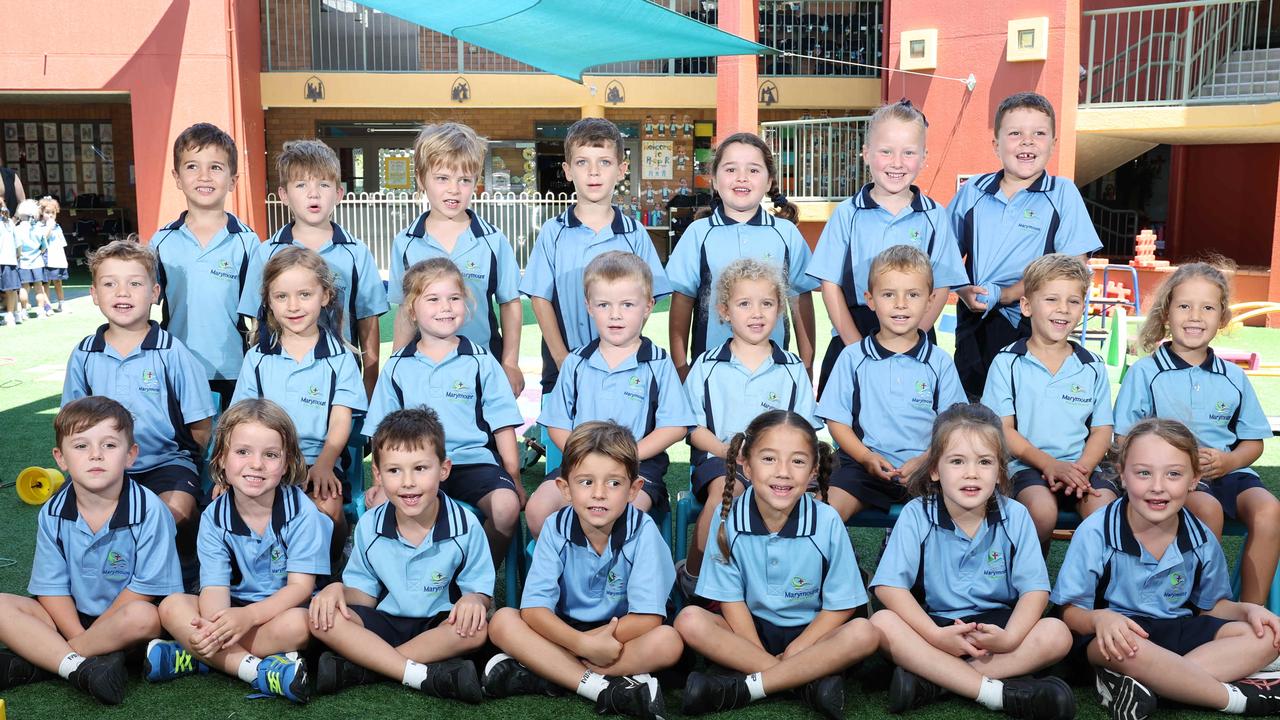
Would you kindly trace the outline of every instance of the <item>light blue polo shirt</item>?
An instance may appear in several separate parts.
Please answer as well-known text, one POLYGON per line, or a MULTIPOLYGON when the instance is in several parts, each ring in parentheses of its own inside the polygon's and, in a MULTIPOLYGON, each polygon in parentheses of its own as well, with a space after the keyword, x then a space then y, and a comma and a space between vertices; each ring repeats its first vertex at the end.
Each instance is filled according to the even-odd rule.
POLYGON ((538 422, 545 426, 570 430, 588 421, 611 420, 626 427, 638 441, 660 427, 693 427, 694 416, 668 353, 643 336, 638 351, 611 369, 600 352, 598 339, 570 353, 566 358, 553 392, 544 398, 538 422))
POLYGON ((154 493, 125 477, 115 509, 110 519, 96 532, 91 531, 77 509, 74 477, 38 511, 36 546, 28 592, 35 596, 71 596, 79 612, 92 616, 102 615, 124 589, 158 599, 184 591, 175 543, 176 527, 170 511, 154 493))
MULTIPOLYGON (((1269 422, 1244 371, 1235 364, 1219 359, 1210 347, 1204 363, 1193 367, 1173 351, 1167 341, 1151 355, 1141 359, 1129 368, 1118 393, 1115 409, 1115 434, 1124 436, 1141 418, 1156 417, 1181 421, 1193 431, 1200 446, 1229 452, 1240 440, 1262 440, 1272 436, 1269 422)), ((1237 471, 1257 475, 1253 468, 1246 467, 1237 471)))
POLYGON ((817 407, 818 417, 850 426, 864 445, 898 467, 927 450, 935 417, 953 404, 967 401, 951 356, 929 342, 923 332, 918 332, 918 343, 906 353, 895 353, 883 347, 873 335, 846 347, 839 356, 817 407))
POLYGON ((8 220, 0 220, 0 266, 11 266, 16 268, 18 263, 18 258, 17 241, 13 225, 8 220))
POLYGON ((570 505, 556 512, 544 526, 543 533, 539 536, 522 594, 521 608, 539 607, 551 610, 563 619, 584 623, 599 623, 630 614, 666 616, 666 603, 675 579, 675 572, 669 549, 655 523, 647 514, 628 504, 622 515, 615 520, 604 553, 597 553, 588 540, 575 509, 570 505))
POLYGON ((807 626, 820 611, 848 610, 866 604, 867 597, 847 531, 836 510, 804 494, 778 533, 769 532, 754 499, 754 489, 749 488, 732 502, 726 523, 731 558, 726 562, 716 541, 722 521, 719 512, 714 516, 697 589, 698 596, 722 602, 744 602, 753 616, 782 627, 807 626))
POLYGON ((425 225, 429 212, 422 213, 415 222, 396 236, 392 244, 391 266, 387 291, 389 302, 403 304, 403 278, 408 269, 420 261, 438 257, 450 259, 460 270, 475 304, 459 332, 500 357, 501 343, 499 319, 495 306, 519 299, 519 285, 520 273, 510 241, 500 230, 468 209, 469 225, 458 237, 452 252, 446 251, 438 241, 427 234, 425 225))
POLYGON ((215 413, 204 369, 180 341, 151 320, 149 331, 138 347, 122 358, 105 340, 107 324, 101 325, 95 334, 87 337, 72 351, 65 374, 61 405, 91 395, 107 396, 118 401, 130 411, 135 423, 134 433, 140 454, 128 471, 141 472, 168 465, 179 465, 195 472, 202 453, 187 425, 212 417, 215 413))
POLYGON ((330 569, 330 538, 332 534, 332 521, 320 511, 300 487, 281 485, 276 490, 272 508, 271 523, 262 534, 255 533, 243 520, 234 500, 234 487, 217 498, 202 512, 197 540, 200 563, 200 587, 229 587, 232 599, 251 604, 269 598, 286 585, 288 573, 328 576, 330 569))
POLYGON ((232 214, 227 213, 227 224, 203 247, 185 223, 187 213, 183 212, 178 219, 157 231, 148 244, 157 257, 157 281, 160 286, 161 325, 186 345, 205 368, 207 379, 225 380, 234 379, 239 371, 245 349, 245 324, 237 310, 245 285, 251 257, 261 243, 259 237, 232 214))
POLYGON ((45 265, 43 255, 46 248, 44 237, 37 232, 35 226, 32 222, 24 222, 16 224, 14 232, 18 256, 18 269, 42 269, 45 265))
MULTIPOLYGON (((793 411, 807 419, 816 430, 824 425, 817 417, 814 393, 809 377, 798 355, 784 351, 770 340, 772 352, 754 371, 749 370, 732 352, 730 339, 704 353, 695 360, 685 381, 684 387, 692 406, 696 425, 708 429, 721 441, 726 443, 737 433, 743 431, 758 414, 778 409, 793 411)), ((691 458, 695 463, 702 462, 708 455, 703 451, 691 448, 691 458)))
POLYGON ((368 406, 359 362, 353 353, 336 337, 321 327, 319 337, 313 349, 299 362, 285 352, 277 338, 255 344, 245 356, 232 402, 250 398, 265 398, 280 404, 289 414, 298 432, 300 446, 308 464, 313 464, 323 449, 329 428, 330 412, 335 405, 349 408, 357 415, 364 412, 368 406))
POLYGON ((904 506, 891 534, 871 584, 912 590, 927 613, 953 619, 962 618, 993 610, 1011 609, 1024 593, 1050 590, 1049 578, 1034 525, 1028 512, 1021 504, 997 495, 973 538, 956 526, 940 494, 913 499, 904 506))
MULTIPOLYGON (((1054 375, 1028 348, 1028 340, 1021 339, 1001 350, 993 360, 986 381, 982 402, 1000 417, 1013 417, 1016 430, 1033 446, 1059 461, 1076 462, 1083 452, 1091 429, 1113 424, 1109 376, 1102 358, 1069 340, 1072 352, 1054 375)), ((1031 467, 1016 458, 1011 458, 1009 470, 1012 474, 1031 467)))
POLYGON ((1073 605, 1086 610, 1109 609, 1127 616, 1166 619, 1190 616, 1198 611, 1209 611, 1222 599, 1230 597, 1231 588, 1224 554, 1214 535, 1184 507, 1179 511, 1176 537, 1158 561, 1136 540, 1127 515, 1129 499, 1123 496, 1085 519, 1076 530, 1058 574, 1050 600, 1057 606, 1073 605))
MULTIPOLYGON (((789 286, 790 297, 815 290, 819 283, 804 273, 812 255, 808 245, 794 224, 760 208, 750 220, 740 223, 724 215, 722 207, 716 207, 710 216, 694 221, 680 238, 669 258, 666 270, 672 289, 695 300, 690 356, 695 357, 731 338, 732 330, 729 324, 721 320, 715 301, 715 285, 725 267, 734 261, 747 256, 777 265, 789 286)), ((781 315, 770 337, 779 346, 787 347, 790 330, 785 315, 781 315)))
POLYGON ((510 385, 497 360, 483 348, 459 335, 459 346, 438 364, 417 352, 418 337, 416 335, 405 347, 394 353, 381 370, 363 427, 364 433, 371 438, 381 420, 395 410, 414 407, 428 407, 436 411, 445 430, 447 455, 454 464, 481 464, 502 465, 493 433, 503 428, 520 426, 524 421, 511 392, 510 385))
POLYGON ((895 215, 878 204, 870 195, 875 184, 869 183, 851 198, 838 204, 824 227, 807 269, 808 275, 817 280, 837 284, 843 289, 848 307, 864 305, 871 264, 875 257, 888 248, 899 245, 914 247, 930 258, 934 288, 955 288, 970 284, 944 208, 911 185, 912 202, 895 215))
MULTIPOLYGON (((365 243, 350 237, 342 227, 331 222, 333 233, 331 239, 318 252, 335 274, 339 297, 339 303, 343 310, 343 333, 346 340, 358 347, 355 331, 355 321, 384 314, 389 308, 386 291, 372 254, 365 243)), ((290 222, 284 226, 268 241, 259 245, 250 262, 243 293, 238 306, 240 315, 257 319, 262 303, 261 288, 264 268, 268 260, 282 249, 294 244, 292 231, 294 223, 290 222)))
POLYGON ((599 336, 594 323, 587 311, 583 282, 585 267, 596 257, 604 252, 617 250, 636 254, 648 263, 653 275, 653 291, 655 300, 671 293, 671 288, 647 231, 633 218, 622 213, 617 206, 613 206, 614 218, 610 226, 597 233, 578 219, 572 207, 544 223, 536 240, 519 285, 520 292, 526 296, 542 298, 550 302, 555 310, 566 347, 572 349, 584 346, 599 336))
MULTIPOLYGON (((1071 181, 1044 173, 1028 187, 1007 198, 1000 189, 1002 170, 972 178, 961 187, 947 209, 970 283, 976 285, 996 284, 1003 288, 1020 281, 1027 265, 1039 257, 1052 253, 1079 255, 1091 253, 1101 248, 1101 243, 1078 190, 1071 181)), ((1017 327, 1022 317, 1019 305, 1014 303, 999 309, 1011 324, 1017 327)))
POLYGON ((437 494, 438 509, 434 527, 418 546, 412 545, 399 535, 395 506, 389 501, 366 513, 358 521, 354 532, 353 551, 341 579, 345 585, 378 599, 377 610, 398 617, 428 618, 450 610, 462 595, 472 593, 493 596, 495 576, 489 547, 481 524, 472 512, 441 493, 437 494))

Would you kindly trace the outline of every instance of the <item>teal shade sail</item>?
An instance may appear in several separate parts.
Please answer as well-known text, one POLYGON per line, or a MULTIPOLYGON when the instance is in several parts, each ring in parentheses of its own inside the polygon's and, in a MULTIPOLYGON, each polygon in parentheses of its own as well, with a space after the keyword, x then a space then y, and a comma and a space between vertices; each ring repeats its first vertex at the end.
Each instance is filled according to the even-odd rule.
POLYGON ((777 51, 712 27, 646 0, 361 0, 364 5, 580 83, 584 69, 609 62, 708 56, 773 54, 777 51))

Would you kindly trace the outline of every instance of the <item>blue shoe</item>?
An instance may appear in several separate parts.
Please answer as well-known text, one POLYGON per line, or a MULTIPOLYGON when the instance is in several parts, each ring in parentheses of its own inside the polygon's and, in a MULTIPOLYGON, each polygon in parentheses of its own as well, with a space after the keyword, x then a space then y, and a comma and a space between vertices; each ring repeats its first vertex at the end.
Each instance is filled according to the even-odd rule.
POLYGON ((293 660, 281 655, 272 655, 260 660, 257 679, 251 684, 258 693, 250 697, 259 697, 278 696, 299 704, 306 704, 310 697, 305 661, 301 659, 293 660))
POLYGON ((209 667, 197 659, 177 642, 155 639, 148 643, 144 661, 144 678, 151 683, 162 682, 189 675, 209 673, 209 667))

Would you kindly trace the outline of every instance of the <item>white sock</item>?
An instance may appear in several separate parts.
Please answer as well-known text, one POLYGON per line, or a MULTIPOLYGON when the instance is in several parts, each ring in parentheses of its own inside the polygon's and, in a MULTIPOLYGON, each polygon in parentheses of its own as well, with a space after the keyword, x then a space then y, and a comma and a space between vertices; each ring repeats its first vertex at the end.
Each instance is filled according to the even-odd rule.
POLYGON ((407 660, 401 682, 405 685, 415 689, 420 689, 427 678, 428 674, 427 665, 411 660, 407 660))
POLYGON ((248 653, 237 668, 237 674, 238 678, 247 683, 252 683, 258 678, 258 669, 262 659, 248 653))
POLYGON ((763 685, 761 673, 756 673, 748 674, 745 679, 748 690, 750 694, 750 700, 755 701, 764 698, 766 695, 763 685))
POLYGON ((64 657, 60 662, 58 670, 58 675, 65 679, 81 665, 87 659, 73 651, 64 657))
POLYGON ((986 708, 995 711, 1003 710, 1003 682, 998 680, 991 679, 984 676, 982 682, 976 701, 986 708))
POLYGON ((1243 714, 1246 708, 1246 698, 1240 689, 1231 684, 1223 683, 1228 692, 1228 700, 1227 705, 1220 711, 1230 714, 1243 714))
POLYGON ((578 686, 576 691, 578 695, 594 702, 598 697, 608 686, 608 681, 603 675, 597 674, 591 671, 584 671, 583 676, 578 686))

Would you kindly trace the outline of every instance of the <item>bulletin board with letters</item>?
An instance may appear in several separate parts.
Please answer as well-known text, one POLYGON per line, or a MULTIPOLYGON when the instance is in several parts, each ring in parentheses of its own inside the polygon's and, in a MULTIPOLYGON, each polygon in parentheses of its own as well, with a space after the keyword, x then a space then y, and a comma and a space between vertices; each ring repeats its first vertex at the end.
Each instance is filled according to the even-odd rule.
POLYGON ((114 206, 116 199, 116 162, 111 121, 23 120, 0 120, 3 136, 1 164, 14 170, 21 179, 27 196, 37 198, 47 195, 55 197, 66 207, 74 206, 81 195, 94 196, 81 199, 81 206, 114 206))

